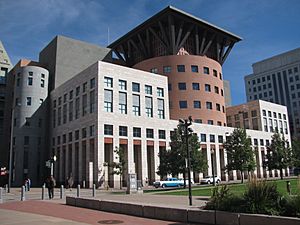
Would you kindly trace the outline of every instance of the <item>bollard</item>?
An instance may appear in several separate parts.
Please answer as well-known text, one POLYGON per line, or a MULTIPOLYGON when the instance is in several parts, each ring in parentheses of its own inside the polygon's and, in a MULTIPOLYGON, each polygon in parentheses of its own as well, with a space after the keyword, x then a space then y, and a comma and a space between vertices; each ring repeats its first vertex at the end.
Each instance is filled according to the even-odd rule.
POLYGON ((3 189, 4 188, 0 187, 0 204, 3 203, 3 189))
POLYGON ((83 182, 83 188, 86 188, 86 184, 84 179, 83 182))
POLYGON ((78 183, 77 188, 77 197, 80 197, 80 185, 78 183))
POLYGON ((21 188, 21 201, 25 201, 25 187, 24 184, 21 188))
POLYGON ((65 186, 61 185, 60 190, 60 199, 63 199, 64 193, 64 187, 65 186))
POLYGON ((93 184, 92 197, 96 197, 96 186, 97 185, 93 184))
POLYGON ((42 187, 42 200, 44 200, 45 196, 45 184, 43 184, 42 187))

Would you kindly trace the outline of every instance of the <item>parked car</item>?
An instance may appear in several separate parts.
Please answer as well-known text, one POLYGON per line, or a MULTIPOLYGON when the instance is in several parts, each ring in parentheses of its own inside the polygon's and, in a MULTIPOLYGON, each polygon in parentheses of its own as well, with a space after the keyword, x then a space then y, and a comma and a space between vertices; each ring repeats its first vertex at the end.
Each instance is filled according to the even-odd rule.
POLYGON ((169 187, 180 187, 184 185, 184 180, 181 180, 177 178, 168 178, 162 181, 157 181, 153 183, 153 184, 155 188, 162 187, 162 188, 169 187))
MULTIPOLYGON (((202 184, 212 184, 213 182, 213 176, 207 176, 203 178, 200 182, 202 184)), ((215 180, 216 184, 219 184, 221 181, 220 177, 216 176, 215 175, 215 180)))

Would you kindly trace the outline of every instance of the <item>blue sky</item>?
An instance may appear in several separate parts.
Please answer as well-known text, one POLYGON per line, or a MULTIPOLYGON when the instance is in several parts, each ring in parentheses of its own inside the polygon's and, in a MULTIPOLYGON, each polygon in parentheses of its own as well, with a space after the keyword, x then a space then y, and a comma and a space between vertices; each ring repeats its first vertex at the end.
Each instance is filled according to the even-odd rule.
POLYGON ((233 104, 239 104, 245 102, 245 94, 243 77, 251 73, 253 63, 283 52, 300 47, 300 0, 294 0, 166 0, 36 0, 0 0, 0 39, 3 43, 14 65, 21 58, 37 60, 39 51, 57 35, 62 35, 107 47, 108 39, 108 26, 110 43, 130 30, 168 5, 171 5, 225 29, 243 38, 241 42, 235 45, 223 67, 224 78, 230 80, 231 84, 233 104))

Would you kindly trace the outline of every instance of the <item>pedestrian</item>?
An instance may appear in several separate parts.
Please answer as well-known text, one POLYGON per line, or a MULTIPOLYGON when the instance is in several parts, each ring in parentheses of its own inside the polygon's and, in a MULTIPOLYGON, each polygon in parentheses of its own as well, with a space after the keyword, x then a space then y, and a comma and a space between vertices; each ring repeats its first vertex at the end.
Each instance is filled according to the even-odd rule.
POLYGON ((51 176, 47 178, 46 181, 46 186, 48 190, 49 199, 53 199, 54 197, 54 187, 56 186, 56 182, 53 176, 51 176))
POLYGON ((27 190, 30 191, 31 186, 31 182, 30 178, 27 178, 27 190))
POLYGON ((26 191, 28 191, 28 181, 27 177, 24 181, 25 192, 26 191))
POLYGON ((287 187, 287 191, 290 196, 291 194, 291 185, 290 181, 286 181, 287 187))
POLYGON ((73 188, 74 181, 72 176, 70 176, 68 180, 68 186, 70 189, 71 192, 72 190, 72 186, 73 188))

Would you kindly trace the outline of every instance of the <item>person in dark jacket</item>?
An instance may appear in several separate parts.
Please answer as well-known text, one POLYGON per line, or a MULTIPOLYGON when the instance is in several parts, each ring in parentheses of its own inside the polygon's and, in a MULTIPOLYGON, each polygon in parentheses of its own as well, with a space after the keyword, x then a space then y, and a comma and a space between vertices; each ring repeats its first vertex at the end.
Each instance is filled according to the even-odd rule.
POLYGON ((51 176, 47 178, 46 181, 46 186, 48 190, 49 199, 53 199, 54 197, 54 189, 56 185, 56 182, 53 176, 51 176))

